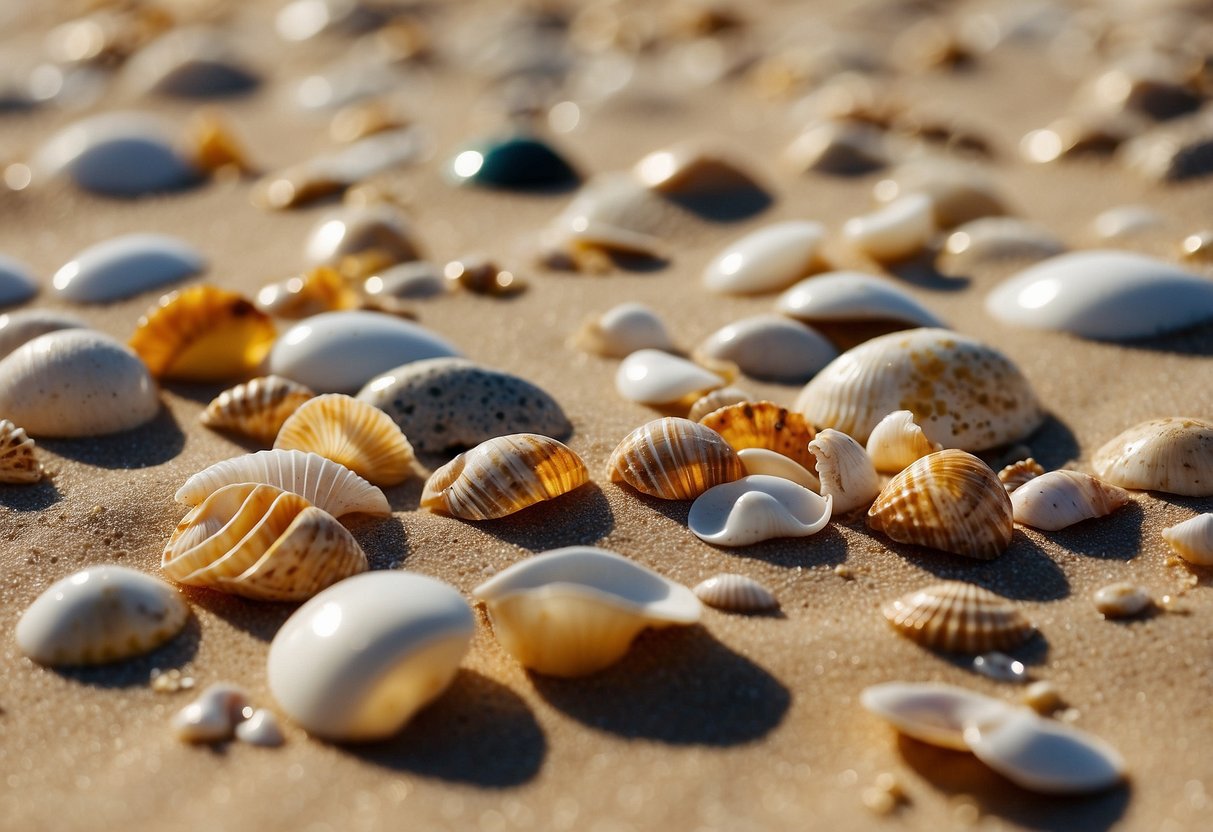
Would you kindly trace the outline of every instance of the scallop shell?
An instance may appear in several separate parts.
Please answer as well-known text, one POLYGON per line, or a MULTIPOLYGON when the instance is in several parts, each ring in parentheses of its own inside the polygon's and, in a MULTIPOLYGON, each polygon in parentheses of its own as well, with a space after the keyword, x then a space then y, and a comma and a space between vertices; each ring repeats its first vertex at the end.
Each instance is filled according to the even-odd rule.
POLYGON ((890 202, 911 194, 921 194, 928 197, 936 226, 945 230, 982 217, 1009 214, 1003 197, 996 185, 983 169, 973 165, 948 161, 937 158, 926 158, 899 166, 890 178, 878 182, 874 189, 877 199, 883 202, 890 202))
POLYGON ((1103 482, 1084 473, 1066 470, 1056 470, 1037 476, 1011 493, 1014 520, 1020 524, 1047 531, 1056 531, 1087 519, 1107 516, 1130 501, 1129 494, 1123 489, 1103 482))
POLYGON ((704 392, 724 386, 728 382, 725 378, 697 364, 656 349, 643 349, 632 353, 621 362, 615 377, 615 386, 618 393, 627 400, 650 405, 667 405, 692 397, 699 398, 704 392))
POLYGON ((239 293, 208 285, 199 285, 166 295, 139 320, 129 343, 155 377, 187 381, 221 381, 253 374, 269 352, 275 341, 275 330, 272 321, 239 293))
POLYGON ((161 565, 167 577, 179 583, 215 589, 258 600, 291 601, 305 600, 331 584, 369 569, 368 559, 354 538, 335 518, 297 494, 268 485, 245 482, 221 487, 188 513, 178 525, 163 551, 161 565))
POLYGON ((641 349, 671 351, 675 348, 664 324, 655 311, 641 303, 622 303, 587 320, 574 336, 574 344, 582 350, 603 356, 623 358, 641 349))
POLYGON ((333 460, 378 486, 396 485, 409 477, 415 471, 415 456, 412 446, 396 424, 387 414, 371 405, 342 394, 327 394, 312 398, 301 405, 284 422, 274 442, 274 448, 312 452, 333 460))
POLYGON ((892 263, 914 256, 924 248, 935 232, 931 200, 923 194, 910 194, 895 201, 873 213, 848 220, 843 227, 843 236, 855 249, 881 263, 892 263))
POLYGON ((21 303, 33 297, 38 292, 38 284, 25 265, 14 259, 0 254, 0 308, 21 303))
POLYGON ((878 421, 893 410, 910 410, 930 441, 949 447, 978 451, 1014 442, 1036 430, 1046 416, 1026 378, 1008 357, 974 339, 941 329, 920 329, 881 336, 843 353, 803 388, 794 407, 813 424, 840 430, 865 443, 878 421))
POLYGON ((820 481, 820 491, 822 495, 832 497, 835 514, 842 514, 857 509, 867 507, 881 490, 880 479, 865 449, 851 437, 838 431, 828 428, 820 432, 808 445, 808 451, 814 457, 816 473, 820 481))
POLYGON ((885 278, 854 271, 837 271, 814 276, 801 281, 780 295, 776 302, 776 310, 783 314, 811 324, 839 322, 877 321, 898 323, 910 327, 944 327, 941 320, 898 285, 885 278))
POLYGON ((883 610, 884 616, 899 633, 926 647, 951 652, 976 654, 1014 649, 1029 639, 1036 630, 1014 604, 1001 596, 975 585, 957 581, 944 581, 907 594, 887 604, 883 610))
POLYGON ((200 421, 209 428, 235 431, 267 444, 272 443, 286 419, 302 404, 315 396, 314 392, 305 386, 278 376, 271 375, 257 378, 224 391, 210 403, 200 417, 200 421))
POLYGON ((692 500, 714 486, 735 480, 745 475, 745 470, 736 452, 718 432, 700 424, 675 417, 666 417, 643 424, 627 435, 613 451, 607 466, 607 477, 612 482, 624 482, 641 493, 667 500, 692 500))
POLYGON ((694 354, 700 360, 734 363, 743 372, 753 378, 788 383, 806 381, 839 355, 833 344, 807 325, 781 316, 766 314, 747 318, 728 324, 707 337, 696 349, 694 354))
POLYGON ((687 418, 693 421, 701 421, 703 417, 714 411, 727 406, 752 401, 752 397, 747 392, 734 387, 724 387, 708 392, 694 402, 688 412, 687 418))
POLYGON ((783 478, 763 475, 750 475, 731 482, 712 487, 694 500, 688 515, 688 527, 700 539, 716 545, 734 547, 748 546, 771 539, 786 537, 807 537, 821 530, 829 521, 832 510, 832 498, 820 496, 809 489, 783 478))
POLYGON ((358 305, 357 294, 337 270, 327 266, 319 266, 304 273, 263 287, 257 292, 255 303, 260 310, 269 315, 282 318, 297 319, 329 311, 352 309, 358 305))
POLYGON ((161 580, 129 568, 118 566, 93 566, 57 581, 41 594, 23 613, 16 626, 16 643, 24 654, 43 665, 80 665, 112 662, 149 652, 170 639, 182 630, 189 616, 189 609, 177 591, 161 580))
POLYGON ((913 413, 907 410, 898 410, 884 417, 872 430, 865 448, 876 470, 885 473, 898 473, 921 457, 943 449, 941 445, 929 440, 914 419, 913 413))
POLYGON ((1131 489, 1157 491, 1188 496, 1213 496, 1213 422, 1197 418, 1171 417, 1144 422, 1126 430, 1099 448, 1093 457, 1092 465, 1099 478, 1108 483, 1131 489))
POLYGON ((258 85, 260 79, 231 46, 230 38, 221 31, 201 26, 187 26, 168 31, 134 54, 124 68, 124 74, 139 91, 190 99, 228 96, 249 92, 258 85))
POLYGON ((759 294, 781 290, 812 271, 820 255, 825 229, 820 223, 805 221, 788 221, 763 227, 733 242, 708 263, 702 275, 702 282, 710 291, 737 295, 759 294))
POLYGON ((77 317, 48 310, 31 308, 0 315, 0 359, 4 358, 19 347, 39 336, 55 331, 67 329, 88 328, 88 324, 77 317))
POLYGON ((570 547, 547 552, 518 562, 475 589, 472 594, 485 604, 498 641, 526 667, 545 675, 572 677, 590 675, 620 660, 642 629, 695 624, 701 615, 701 604, 689 589, 615 553, 592 547, 570 547))
POLYGON ((1203 566, 1213 565, 1213 512, 1196 516, 1173 526, 1166 528, 1162 531, 1162 537, 1176 553, 1188 562, 1203 566))
POLYGON ((38 482, 42 477, 44 472, 34 453, 35 442, 27 436, 26 431, 7 419, 0 419, 0 483, 17 484, 38 482))
POLYGON ((980 720, 1003 718, 1013 710, 1011 706, 1000 700, 958 687, 937 683, 918 683, 890 682, 864 688, 859 699, 865 709, 893 724, 901 733, 923 742, 949 749, 964 751, 969 750, 964 736, 966 729, 980 720))
POLYGON ((747 613, 766 612, 779 608, 779 602, 773 593, 764 585, 746 576, 732 573, 723 573, 711 577, 696 585, 692 591, 701 601, 709 606, 729 612, 747 613))
POLYGON ((528 189, 565 185, 578 182, 581 177, 565 156, 542 138, 521 134, 516 134, 486 139, 461 151, 450 161, 448 169, 450 178, 457 183, 467 183, 497 188, 528 189))
POLYGON ((1012 261, 1036 261, 1062 254, 1066 249, 1065 244, 1046 228, 1022 219, 1009 217, 984 217, 958 226, 947 238, 943 248, 955 270, 965 272, 994 263, 1012 261))
POLYGON ((305 245, 305 254, 312 263, 323 265, 339 265, 344 258, 374 252, 382 258, 384 265, 419 259, 421 255, 412 229, 399 211, 390 205, 380 203, 366 206, 344 206, 326 214, 313 226, 305 245))
POLYGON ((764 448, 742 448, 737 453, 744 466, 747 475, 765 475, 783 478, 816 492, 820 492, 821 484, 815 473, 784 454, 764 448))
POLYGON ((869 526, 899 542, 923 546, 983 560, 995 559, 1010 545, 1013 531, 1012 501, 992 470, 975 456, 959 450, 943 450, 921 458, 893 478, 881 492, 868 512, 869 526))
POLYGON ((768 401, 738 403, 718 408, 700 419, 700 423, 718 433, 737 451, 749 448, 766 448, 785 455, 810 471, 815 469, 816 461, 807 444, 816 436, 812 426, 799 414, 768 401))
POLYGON ((168 285, 198 274, 207 267, 205 259, 195 248, 179 238, 160 234, 139 233, 118 236, 92 246, 79 253, 55 273, 51 282, 61 298, 72 302, 83 304, 109 303, 168 285))
POLYGON ((1017 489, 1045 473, 1045 469, 1031 457, 1005 466, 998 473, 998 477, 1009 494, 1013 494, 1017 489))
POLYGON ((500 518, 572 491, 589 481, 588 470, 579 455, 557 440, 535 434, 522 433, 492 438, 459 455, 433 473, 426 482, 420 500, 421 508, 469 520, 482 520, 500 518))
POLYGON ((237 483, 262 483, 295 493, 337 518, 353 513, 362 513, 375 516, 390 516, 391 509, 382 491, 342 465, 316 454, 293 450, 268 450, 240 456, 219 462, 190 477, 175 494, 176 502, 195 507, 220 488, 237 483))

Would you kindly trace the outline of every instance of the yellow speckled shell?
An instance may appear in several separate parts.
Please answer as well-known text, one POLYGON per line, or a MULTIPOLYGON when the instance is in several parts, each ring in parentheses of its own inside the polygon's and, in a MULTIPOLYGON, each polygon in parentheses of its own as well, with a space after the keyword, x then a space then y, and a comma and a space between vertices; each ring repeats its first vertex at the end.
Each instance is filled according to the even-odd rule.
POLYGON ((313 391, 301 384, 279 376, 272 375, 253 379, 223 392, 210 403, 200 417, 202 424, 213 429, 228 430, 246 435, 267 444, 272 443, 286 419, 302 404, 315 396, 313 391))
POLYGON ((622 440, 611 455, 607 468, 607 475, 611 482, 624 482, 641 492, 661 499, 682 500, 694 499, 712 487, 741 478, 746 474, 745 467, 735 451, 719 433, 701 424, 676 417, 666 417, 641 425, 622 440))
POLYGON ((910 593, 887 604, 883 610, 885 617, 898 632, 923 646, 950 652, 973 653, 1013 649, 1026 641, 1034 633, 1034 627, 1010 601, 979 586, 957 581, 945 581, 910 593))
POLYGON ((789 457, 811 471, 815 471, 816 461, 808 449, 808 444, 816 435, 813 428, 802 415, 767 401, 735 403, 722 407, 702 417, 699 422, 720 434, 732 448, 739 451, 746 448, 764 448, 775 451, 789 457))
POLYGON ((43 470, 34 453, 35 442, 24 431, 9 420, 0 418, 0 483, 14 484, 35 483, 43 477, 43 470))
POLYGON ((274 449, 293 449, 313 452, 343 465, 375 485, 388 486, 397 484, 408 478, 414 470, 415 455, 412 446, 396 424, 386 413, 366 403, 343 394, 326 394, 309 400, 298 408, 284 423, 274 443, 274 449))

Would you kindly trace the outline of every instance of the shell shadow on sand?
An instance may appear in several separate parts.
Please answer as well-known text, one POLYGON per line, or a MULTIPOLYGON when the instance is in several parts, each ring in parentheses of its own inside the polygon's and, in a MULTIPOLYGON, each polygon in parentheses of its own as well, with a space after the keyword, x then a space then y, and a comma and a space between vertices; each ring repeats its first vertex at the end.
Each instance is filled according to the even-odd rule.
POLYGON ((19 512, 41 511, 59 502, 63 498, 61 493, 50 478, 45 477, 37 483, 12 485, 0 485, 0 506, 19 512))
POLYGON ((185 435, 169 409, 163 406, 153 420, 134 429, 104 436, 75 439, 38 439, 39 443, 48 450, 70 459, 98 467, 112 469, 130 469, 157 466, 175 458, 185 446, 185 435))
POLYGON ((152 670, 180 669, 190 662, 197 652, 201 641, 201 628, 197 617, 191 614, 187 619, 182 631, 163 645, 145 654, 107 665, 55 667, 50 669, 60 676, 90 687, 103 688, 130 688, 147 686, 152 670))
POLYGON ((615 525, 613 512, 601 488, 593 482, 589 482, 569 492, 553 499, 540 502, 512 515, 492 520, 468 523, 479 531, 533 552, 541 552, 560 547, 578 545, 593 545, 609 534, 615 525))

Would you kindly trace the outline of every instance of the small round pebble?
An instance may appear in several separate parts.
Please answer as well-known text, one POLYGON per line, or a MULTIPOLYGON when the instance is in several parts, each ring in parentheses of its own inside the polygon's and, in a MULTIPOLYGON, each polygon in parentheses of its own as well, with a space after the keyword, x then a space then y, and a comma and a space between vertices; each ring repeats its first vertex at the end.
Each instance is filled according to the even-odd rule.
POLYGON ((1150 606, 1151 602, 1150 596, 1140 587, 1124 581, 1105 586, 1095 592, 1093 598, 1096 609, 1106 618, 1125 618, 1140 614, 1150 606))

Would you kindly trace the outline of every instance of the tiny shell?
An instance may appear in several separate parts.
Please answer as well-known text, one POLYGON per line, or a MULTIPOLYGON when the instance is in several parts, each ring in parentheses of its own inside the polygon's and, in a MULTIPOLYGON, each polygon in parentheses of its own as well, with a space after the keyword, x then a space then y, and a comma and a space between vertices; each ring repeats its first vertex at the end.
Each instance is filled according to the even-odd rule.
POLYGON ((765 448, 782 454, 810 471, 815 470, 815 458, 808 448, 808 444, 816 435, 812 426, 799 414, 768 401, 738 403, 719 408, 700 418, 700 423, 718 433, 737 451, 752 448, 765 448))
POLYGON ((736 451, 744 466, 747 475, 765 475, 783 478, 816 492, 820 492, 821 484, 815 473, 799 463, 785 455, 766 448, 744 448, 736 451))
POLYGON ((647 187, 656 192, 675 198, 718 197, 728 196, 748 203, 754 197, 769 199, 755 174, 748 170, 748 164, 729 148, 714 146, 700 141, 688 141, 667 149, 650 153, 637 162, 633 169, 634 175, 647 187))
POLYGON ((692 500, 713 486, 735 480, 745 475, 745 469, 735 450, 716 431, 697 423, 675 417, 666 417, 643 424, 627 435, 613 451, 607 466, 607 477, 612 482, 624 482, 641 493, 666 500, 692 500))
POLYGON ((692 591, 701 601, 709 606, 729 612, 749 613, 770 611, 779 608, 778 599, 766 586, 746 576, 733 573, 722 573, 709 578, 696 585, 692 591))
POLYGON ((1039 680, 1028 685, 1023 693, 1022 700, 1026 705, 1039 714, 1047 715, 1061 708, 1065 703, 1063 696, 1057 686, 1049 680, 1039 680))
POLYGON ((875 321, 895 322, 910 327, 944 327, 942 321, 897 284, 888 279, 859 272, 839 271, 810 277, 796 284, 780 295, 776 303, 778 312, 808 323, 875 321))
POLYGON ((161 234, 139 233, 118 236, 87 248, 58 270, 52 278, 53 287, 64 300, 82 304, 108 303, 160 288, 198 274, 206 268, 206 261, 195 248, 179 238, 161 234))
POLYGON ((454 287, 466 290, 474 294, 495 297, 505 297, 526 291, 527 283, 512 271, 503 268, 493 259, 481 254, 469 254, 447 263, 444 267, 444 276, 454 287))
POLYGON ((835 515, 869 506, 881 490, 880 479, 865 449, 851 437, 839 431, 827 428, 819 432, 808 445, 808 449, 815 459, 815 469, 821 484, 820 490, 823 495, 832 497, 835 515))
POLYGON ((415 471, 415 458, 412 446, 396 424, 387 414, 370 404, 343 394, 325 394, 310 399, 301 405, 286 419, 274 442, 274 448, 312 452, 333 460, 378 486, 396 485, 409 477, 415 471))
POLYGON ((1167 225, 1167 218, 1159 212, 1147 206, 1138 204, 1129 204, 1106 209, 1097 215, 1091 223, 1096 236, 1105 240, 1118 240, 1139 236, 1151 231, 1159 230, 1167 225))
POLYGON ((783 154, 788 163, 797 170, 847 176, 864 174, 884 167, 890 162, 890 149, 887 132, 874 125, 853 121, 830 121, 817 122, 804 130, 788 147, 783 154))
POLYGON ((1106 482, 1126 488, 1200 497, 1213 496, 1213 422, 1197 418, 1171 417, 1144 422, 1128 429, 1101 446, 1095 453, 1091 463, 1097 475, 1106 482))
POLYGON ((1015 522, 1041 530, 1054 531, 1068 527, 1084 520, 1107 516, 1130 501, 1128 492, 1116 486, 1107 484, 1084 473, 1067 470, 1056 470, 1037 476, 1013 491, 1011 498, 1015 522))
POLYGON ((915 421, 913 413, 907 410, 898 410, 887 415, 873 428, 866 445, 867 452, 876 470, 885 473, 898 473, 918 459, 931 453, 941 450, 943 446, 929 440, 915 421))
POLYGON ((40 308, 31 308, 0 315, 0 360, 27 342, 41 335, 65 329, 88 328, 88 324, 77 317, 40 308))
POLYGON ((544 675, 571 677, 593 674, 621 659, 637 635, 645 628, 695 624, 701 616, 702 604, 689 589, 615 553, 592 547, 570 547, 547 552, 518 562, 475 589, 472 594, 486 605, 497 638, 524 666, 544 675))
POLYGON ((26 266, 14 259, 0 254, 0 308, 21 303, 33 297, 38 292, 38 284, 31 274, 26 266))
POLYGON ((1203 566, 1213 566, 1213 512, 1196 516, 1173 526, 1166 528, 1162 531, 1162 536, 1172 549, 1188 562, 1203 566))
POLYGON ((266 444, 272 443, 283 423, 297 408, 315 395, 309 388, 285 378, 271 375, 257 378, 224 391, 210 403, 200 417, 200 421, 209 428, 219 430, 230 430, 250 437, 266 444))
POLYGON ((843 235, 854 248, 881 263, 892 263, 912 257, 923 249, 935 232, 931 200, 924 194, 911 194, 894 201, 874 213, 849 219, 843 226, 843 235))
POLYGON ((1009 494, 1013 494, 1017 489, 1045 473, 1045 469, 1031 457, 1006 465, 998 473, 998 477, 1009 494))
POLYGON ((420 709, 438 697, 451 683, 474 633, 475 622, 468 604, 454 588, 432 578, 408 572, 380 571, 352 577, 316 595, 287 619, 270 644, 267 667, 268 687, 285 714, 313 735, 336 741, 363 742, 384 739, 396 733, 420 709))
POLYGON ((124 73, 140 91, 191 99, 234 95, 247 92, 256 87, 259 81, 256 74, 230 45, 230 38, 220 31, 200 26, 188 26, 171 30, 157 38, 134 54, 124 68, 124 73))
POLYGON ((820 223, 805 221, 788 221, 765 226, 733 242, 709 262, 702 275, 702 281, 709 290, 725 294, 758 294, 781 290, 812 271, 818 259, 826 230, 820 223))
POLYGON ((198 698, 174 714, 171 723, 176 737, 183 742, 202 743, 224 742, 232 738, 236 727, 243 719, 243 710, 249 702, 247 693, 241 688, 225 683, 210 685, 198 698))
POLYGON ((973 653, 1012 649, 1023 644, 1036 630, 1010 601, 976 585, 957 581, 945 581, 910 593, 887 604, 883 610, 884 616, 898 632, 923 646, 950 652, 973 653))
POLYGON ((692 502, 687 521, 690 529, 700 539, 716 545, 734 547, 747 546, 774 538, 810 536, 821 530, 829 522, 832 509, 831 496, 822 497, 810 490, 784 478, 761 475, 750 475, 709 489, 692 502))
POLYGON ((575 238, 582 233, 591 233, 591 229, 616 229, 650 238, 669 236, 684 227, 685 219, 678 210, 658 194, 653 193, 633 177, 625 173, 608 173, 596 177, 581 188, 567 206, 550 224, 551 232, 558 238, 571 234, 575 238))
POLYGON ((330 266, 320 266, 285 280, 265 285, 257 292, 255 303, 259 310, 269 315, 282 318, 298 319, 329 311, 351 309, 358 305, 358 295, 340 272, 330 266))
POLYGON ((969 749, 964 737, 966 728, 981 719, 996 719, 1005 717, 1013 708, 1000 700, 958 687, 937 683, 918 683, 890 682, 865 688, 860 695, 860 702, 866 710, 890 722, 902 733, 918 740, 945 748, 964 751, 969 749))
POLYGON ((877 183, 873 192, 880 201, 889 202, 911 194, 919 193, 929 197, 935 226, 942 229, 948 229, 982 217, 1009 214, 1002 196, 995 184, 982 169, 973 165, 952 162, 935 158, 928 158, 899 166, 890 178, 877 183))
POLYGON ((623 358, 641 349, 673 351, 674 345, 663 322, 654 310, 640 303, 628 302, 613 307, 600 315, 594 316, 587 320, 574 336, 574 344, 582 350, 607 357, 623 358))
POLYGON ((273 713, 263 708, 256 708, 248 718, 236 724, 235 729, 235 735, 238 740, 247 744, 264 747, 277 747, 284 743, 285 739, 277 720, 273 713))
POLYGON ((1213 132, 1207 118, 1193 118, 1176 127, 1159 126, 1125 142, 1119 149, 1119 155, 1124 166, 1150 180, 1161 182, 1177 182, 1204 177, 1213 172, 1210 152, 1213 148, 1213 132))
POLYGON ((624 399, 650 405, 666 405, 693 397, 697 399, 705 392, 725 385, 728 380, 697 364, 662 351, 653 349, 643 349, 632 353, 621 362, 615 377, 615 388, 624 399))
POLYGON ((366 279, 363 285, 363 292, 371 298, 418 299, 438 297, 447 294, 453 287, 436 265, 427 261, 413 261, 406 263, 400 263, 381 270, 366 279))
POLYGON ((189 609, 177 591, 161 580, 129 568, 118 566, 93 566, 62 579, 43 592, 23 613, 16 626, 16 640, 21 651, 38 663, 46 665, 98 664, 116 661, 149 652, 178 634, 187 622, 189 609))
POLYGON ((566 185, 579 182, 579 174, 557 149, 541 138, 520 134, 487 139, 459 152, 450 162, 448 170, 452 181, 498 188, 527 189, 566 185))
POLYGON ((723 407, 735 404, 752 401, 750 394, 738 388, 732 387, 724 387, 708 392, 693 403, 686 417, 692 421, 701 421, 703 417, 723 407))
POLYGON ((27 436, 26 431, 7 419, 0 419, 0 483, 11 484, 20 484, 38 482, 42 477, 44 472, 34 453, 35 442, 27 436))
POLYGON ((1125 618, 1135 616, 1146 610, 1151 604, 1151 598, 1145 590, 1134 584, 1126 582, 1118 582, 1100 588, 1093 594, 1093 601, 1096 608, 1105 618, 1125 618))
POLYGON ((1098 113, 1088 112, 1061 117, 1043 128, 1032 130, 1023 137, 1019 144, 1020 155, 1028 161, 1043 164, 1083 154, 1094 155, 1107 155, 1116 150, 1122 143, 1142 130, 1141 117, 1125 113, 1098 113))
POLYGON ((834 346, 820 334, 805 324, 777 315, 766 314, 747 318, 728 324, 707 337, 694 351, 697 358, 735 363, 742 372, 756 379, 788 383, 803 382, 817 373, 838 355, 834 346))
POLYGON ((311 263, 337 266, 344 258, 372 252, 382 257, 385 265, 397 262, 415 260, 421 256, 413 232, 405 218, 392 206, 383 203, 364 206, 344 206, 326 214, 313 226, 305 245, 305 253, 311 263))
POLYGON ((954 270, 965 272, 994 263, 1010 261, 1035 261, 1062 254, 1066 249, 1065 244, 1048 230, 1034 223, 1017 218, 1005 217, 983 217, 958 226, 947 238, 944 249, 954 270))

